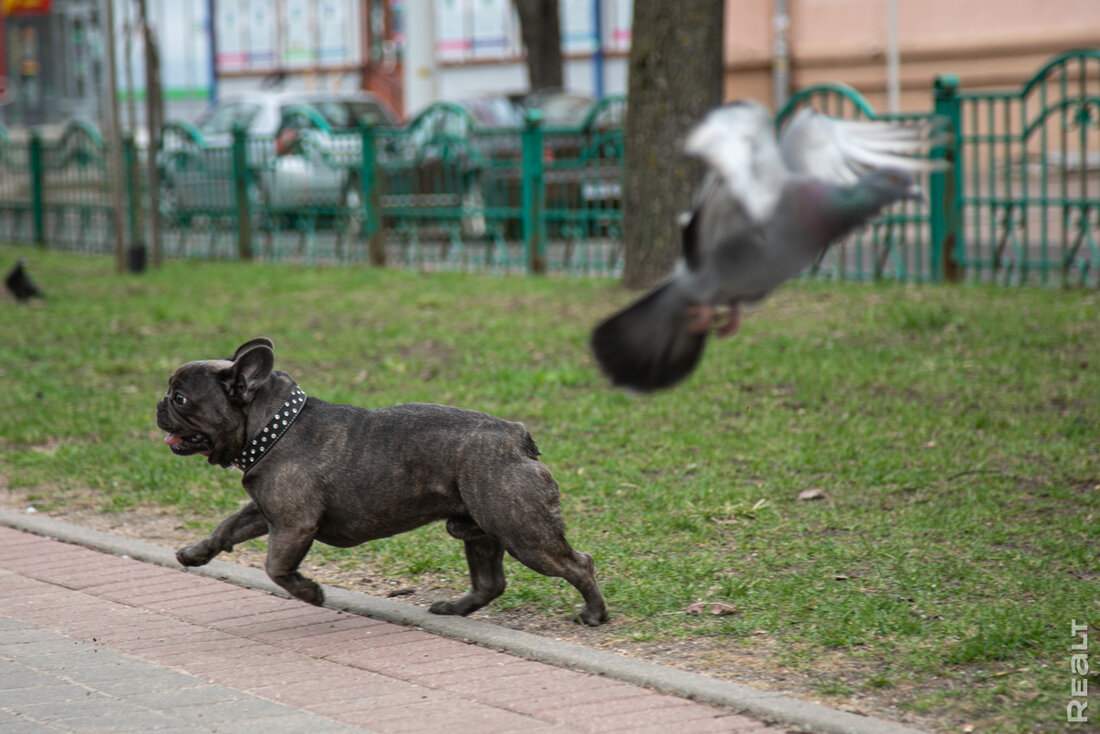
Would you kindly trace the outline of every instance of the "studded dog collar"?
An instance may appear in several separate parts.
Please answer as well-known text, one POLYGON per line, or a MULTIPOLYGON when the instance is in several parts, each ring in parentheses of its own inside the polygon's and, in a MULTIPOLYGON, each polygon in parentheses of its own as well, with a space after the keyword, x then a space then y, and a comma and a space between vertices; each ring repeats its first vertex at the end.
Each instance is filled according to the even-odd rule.
POLYGON ((234 461, 233 465, 246 472, 262 459, 273 446, 291 426, 306 403, 307 394, 296 385, 290 396, 276 412, 274 416, 261 430, 256 433, 234 461))

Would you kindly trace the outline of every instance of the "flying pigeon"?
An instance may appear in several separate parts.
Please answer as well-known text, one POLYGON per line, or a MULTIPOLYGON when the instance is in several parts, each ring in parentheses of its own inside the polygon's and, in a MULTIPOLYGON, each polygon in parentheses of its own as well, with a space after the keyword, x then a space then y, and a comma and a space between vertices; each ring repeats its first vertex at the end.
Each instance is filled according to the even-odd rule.
POLYGON ((773 117, 760 103, 740 100, 712 110, 686 137, 685 152, 701 159, 709 169, 695 198, 694 209, 682 219, 682 257, 674 272, 647 294, 595 327, 590 343, 600 367, 615 385, 646 393, 667 388, 687 377, 697 365, 712 327, 719 338, 733 334, 739 328, 742 305, 760 301, 775 288, 813 264, 834 243, 896 201, 922 198, 914 174, 942 169, 943 163, 920 156, 943 141, 932 123, 907 124, 836 119, 803 107, 775 139, 773 117))
POLYGON ((25 258, 20 257, 13 268, 9 272, 4 281, 6 287, 19 302, 25 302, 34 297, 42 298, 44 295, 26 273, 26 262, 25 258))

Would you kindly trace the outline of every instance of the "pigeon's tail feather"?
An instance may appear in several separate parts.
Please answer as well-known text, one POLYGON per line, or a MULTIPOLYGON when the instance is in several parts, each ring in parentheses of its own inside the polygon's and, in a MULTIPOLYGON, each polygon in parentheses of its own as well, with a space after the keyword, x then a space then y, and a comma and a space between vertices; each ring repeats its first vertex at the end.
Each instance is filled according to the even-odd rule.
POLYGON ((591 337, 591 346, 599 366, 615 385, 643 392, 651 392, 671 387, 692 373, 703 353, 706 341, 706 333, 693 333, 688 330, 688 308, 690 304, 675 285, 675 280, 669 280, 597 326, 591 337))

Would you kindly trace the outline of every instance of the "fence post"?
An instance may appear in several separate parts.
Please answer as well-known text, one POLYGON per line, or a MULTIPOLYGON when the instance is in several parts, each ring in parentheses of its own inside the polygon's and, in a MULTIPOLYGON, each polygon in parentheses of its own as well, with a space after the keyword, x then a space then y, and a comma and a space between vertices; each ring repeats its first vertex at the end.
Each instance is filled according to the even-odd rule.
POLYGON ((363 117, 359 122, 361 140, 360 203, 363 220, 362 233, 368 240, 369 259, 372 265, 382 267, 386 265, 386 255, 381 223, 380 197, 376 174, 377 163, 375 154, 374 131, 367 118, 363 117))
POLYGON ((32 231, 33 240, 36 245, 44 247, 46 243, 44 220, 44 187, 43 146, 40 132, 36 128, 31 130, 28 150, 31 191, 31 209, 32 231))
POLYGON ((933 173, 930 178, 931 210, 930 226, 932 241, 930 265, 934 282, 960 282, 964 275, 959 255, 963 250, 963 241, 961 228, 962 194, 961 118, 960 101, 958 95, 958 78, 952 74, 936 76, 933 88, 935 113, 947 122, 947 141, 932 151, 933 157, 945 160, 948 165, 947 170, 933 173))
POLYGON ((546 269, 546 246, 545 189, 544 182, 542 113, 537 110, 529 110, 525 118, 525 127, 522 133, 521 187, 522 191, 522 219, 525 259, 529 273, 536 274, 544 273, 546 269))
POLYGON ((238 229, 238 251, 241 261, 248 261, 252 259, 251 246, 251 216, 249 196, 249 172, 247 156, 247 126, 241 122, 236 122, 232 128, 232 165, 238 229))

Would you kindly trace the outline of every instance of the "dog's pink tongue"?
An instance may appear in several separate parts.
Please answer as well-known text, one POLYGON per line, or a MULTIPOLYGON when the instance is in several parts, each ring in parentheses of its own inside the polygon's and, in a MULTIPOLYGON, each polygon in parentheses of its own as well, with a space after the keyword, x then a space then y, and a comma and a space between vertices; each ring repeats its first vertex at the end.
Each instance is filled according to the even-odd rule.
POLYGON ((164 439, 164 441, 167 445, 171 446, 180 445, 183 441, 182 437, 176 434, 168 434, 164 439))

